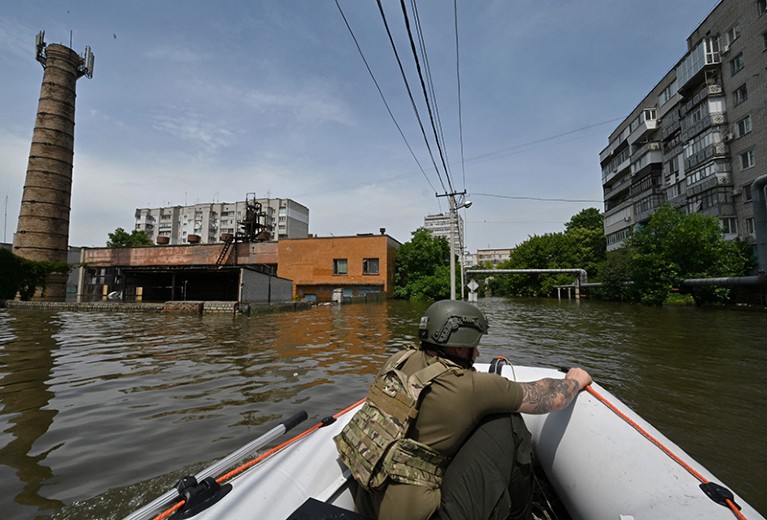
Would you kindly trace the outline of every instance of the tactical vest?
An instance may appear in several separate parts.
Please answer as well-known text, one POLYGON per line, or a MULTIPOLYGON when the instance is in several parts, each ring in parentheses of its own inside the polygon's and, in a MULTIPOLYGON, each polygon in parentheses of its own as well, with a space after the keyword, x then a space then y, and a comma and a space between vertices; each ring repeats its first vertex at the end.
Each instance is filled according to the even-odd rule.
POLYGON ((417 350, 411 348, 399 355, 392 356, 370 388, 367 400, 350 421, 334 439, 341 458, 350 470, 358 484, 371 491, 377 491, 390 479, 397 482, 425 486, 439 488, 448 459, 433 448, 405 436, 418 415, 419 398, 422 392, 433 380, 446 372, 461 368, 451 362, 441 358, 410 376, 401 371, 405 363, 417 350))

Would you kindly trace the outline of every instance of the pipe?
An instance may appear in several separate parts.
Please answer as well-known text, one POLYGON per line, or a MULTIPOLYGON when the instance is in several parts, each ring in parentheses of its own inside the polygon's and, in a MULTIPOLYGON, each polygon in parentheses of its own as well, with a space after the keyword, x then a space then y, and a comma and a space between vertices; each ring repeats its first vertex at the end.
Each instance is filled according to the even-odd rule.
POLYGON ((471 269, 467 270, 468 273, 489 274, 544 274, 567 273, 572 274, 577 276, 581 285, 586 284, 588 280, 587 270, 576 268, 563 268, 561 269, 471 269))
POLYGON ((682 281, 681 285, 684 287, 703 286, 712 285, 726 286, 743 285, 767 285, 767 275, 759 275, 757 276, 727 277, 694 279, 687 279, 682 281))
POLYGON ((753 214, 759 273, 762 274, 767 273, 767 175, 762 175, 753 181, 751 186, 753 214))

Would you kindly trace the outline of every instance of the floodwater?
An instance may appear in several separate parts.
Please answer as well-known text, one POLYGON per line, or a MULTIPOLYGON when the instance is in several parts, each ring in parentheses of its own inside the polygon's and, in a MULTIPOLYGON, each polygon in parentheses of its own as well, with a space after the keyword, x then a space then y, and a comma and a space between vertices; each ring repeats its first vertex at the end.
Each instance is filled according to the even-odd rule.
MULTIPOLYGON (((170 488, 182 475, 192 474, 258 436, 297 411, 306 410, 310 417, 297 432, 361 398, 382 360, 415 339, 416 324, 427 305, 393 301, 381 303, 318 307, 307 311, 256 316, 196 316, 131 313, 57 312, 0 309, 0 510, 4 519, 119 519, 170 488)), ((478 302, 490 320, 490 334, 482 340, 480 362, 500 354, 521 365, 584 366, 603 387, 614 393, 759 510, 767 515, 765 434, 767 430, 767 316, 764 312, 680 307, 651 308, 596 302, 488 299, 478 302)))

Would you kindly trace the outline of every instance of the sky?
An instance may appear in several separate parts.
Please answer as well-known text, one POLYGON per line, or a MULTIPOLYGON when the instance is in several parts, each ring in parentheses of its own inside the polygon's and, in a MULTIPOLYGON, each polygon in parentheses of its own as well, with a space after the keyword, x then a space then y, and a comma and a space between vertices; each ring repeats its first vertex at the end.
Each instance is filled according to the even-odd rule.
MULTIPOLYGON (((566 222, 585 207, 603 209, 599 156, 614 129, 685 54, 687 37, 715 7, 719 0, 457 0, 417 0, 417 16, 427 56, 418 60, 432 82, 427 87, 440 144, 435 139, 399 1, 382 0, 386 26, 374 0, 279 0, 163 1, 133 0, 128 2, 4 0, 0 15, 0 192, 3 202, 3 242, 11 242, 15 233, 43 71, 35 56, 35 35, 44 29, 46 43, 65 43, 81 55, 89 45, 95 57, 93 78, 82 77, 77 83, 75 145, 69 244, 101 248, 115 228, 133 229, 136 208, 243 200, 248 192, 260 197, 290 198, 310 208, 309 232, 323 237, 385 232, 403 244, 430 214, 449 212, 447 193, 463 193, 472 206, 459 212, 465 221, 465 246, 469 250, 512 247, 535 235, 563 231, 566 222), (398 51, 393 52, 386 25, 398 51)), ((417 33, 412 3, 406 1, 412 33, 417 33)))

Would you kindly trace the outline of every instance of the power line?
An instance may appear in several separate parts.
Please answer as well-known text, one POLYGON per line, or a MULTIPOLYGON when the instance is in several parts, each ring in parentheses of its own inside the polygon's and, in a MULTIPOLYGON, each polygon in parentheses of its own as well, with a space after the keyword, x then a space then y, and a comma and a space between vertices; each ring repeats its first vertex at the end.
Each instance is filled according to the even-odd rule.
POLYGON ((492 152, 472 158, 470 159, 476 161, 502 157, 506 155, 510 155, 521 149, 537 144, 539 144, 594 128, 617 121, 626 119, 624 117, 620 117, 592 124, 550 136, 545 137, 510 147, 505 149, 492 152))
POLYGON ((458 28, 458 21, 457 0, 454 0, 454 19, 455 41, 456 63, 457 94, 458 108, 458 122, 459 130, 460 152, 463 189, 466 190, 465 166, 463 137, 462 126, 462 100, 461 91, 459 49, 459 42, 458 37, 459 33, 458 28))
POLYGON ((442 186, 443 190, 447 191, 438 168, 427 136, 411 90, 398 52, 395 44, 380 0, 376 1, 391 45, 400 70, 401 75, 405 84, 411 104, 416 116, 423 137, 435 170, 442 186))
POLYGON ((481 196, 499 198, 518 200, 548 201, 553 202, 585 203, 602 203, 605 202, 601 200, 579 199, 550 198, 544 198, 520 196, 510 196, 494 194, 480 193, 471 193, 471 197, 481 196))
POLYGON ((435 191, 436 190, 430 181, 425 171, 419 161, 392 112, 388 103, 367 61, 356 37, 338 1, 336 0, 336 5, 351 36, 370 76, 373 81, 384 104, 387 111, 399 132, 412 156, 430 187, 435 191))
MULTIPOLYGON (((444 155, 443 162, 448 180, 449 185, 453 190, 452 181, 450 176, 448 152, 446 145, 435 88, 428 57, 427 49, 416 1, 410 0, 420 50, 424 65, 426 75, 425 79, 431 98, 426 97, 426 101, 433 110, 434 114, 434 120, 431 125, 435 130, 435 140, 441 145, 440 152, 444 155)), ((404 0, 403 2, 403 13, 404 11, 404 0)))
MULTIPOLYGON (((401 7, 405 24, 406 31, 415 63, 418 76, 424 98, 426 102, 427 109, 436 144, 450 191, 453 192, 454 190, 447 166, 444 152, 438 134, 434 116, 425 83, 424 78, 413 37, 408 15, 404 0, 400 0, 401 7)), ((380 8, 382 0, 377 0, 380 8)), ((381 7, 382 15, 383 11, 381 7)))

